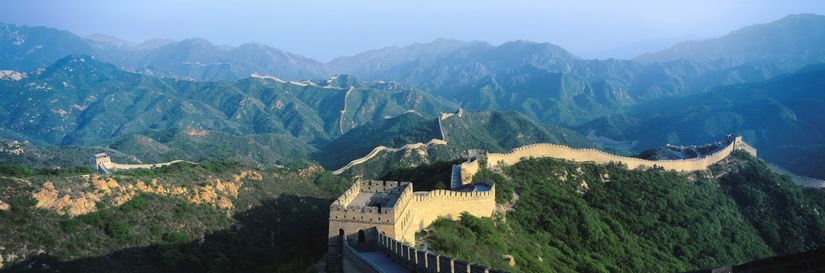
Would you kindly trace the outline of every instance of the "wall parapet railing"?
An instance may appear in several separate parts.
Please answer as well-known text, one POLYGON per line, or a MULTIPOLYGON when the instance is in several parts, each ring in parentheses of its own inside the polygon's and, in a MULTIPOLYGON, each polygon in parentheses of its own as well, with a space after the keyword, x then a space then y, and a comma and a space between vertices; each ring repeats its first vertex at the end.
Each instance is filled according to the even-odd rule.
POLYGON ((495 269, 482 265, 472 263, 447 256, 443 256, 427 251, 420 250, 396 240, 380 232, 377 237, 379 250, 387 255, 397 263, 407 268, 416 270, 416 272, 429 273, 508 273, 505 271, 495 269))

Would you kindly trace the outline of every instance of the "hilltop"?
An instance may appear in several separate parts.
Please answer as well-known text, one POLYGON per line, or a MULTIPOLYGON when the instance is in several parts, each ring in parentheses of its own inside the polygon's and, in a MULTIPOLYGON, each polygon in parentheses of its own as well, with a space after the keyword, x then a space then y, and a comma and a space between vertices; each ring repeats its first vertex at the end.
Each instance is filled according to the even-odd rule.
POLYGON ((825 67, 817 65, 802 69, 797 72, 777 77, 768 81, 720 87, 706 93, 646 103, 624 113, 605 117, 579 127, 579 131, 592 131, 597 135, 619 140, 633 140, 637 147, 651 147, 662 146, 668 143, 706 143, 730 133, 740 134, 760 151, 762 157, 800 174, 818 177, 825 177, 818 167, 820 161, 817 154, 825 140, 822 134, 825 130, 822 115, 825 111, 825 98, 821 91, 825 86, 825 67))
POLYGON ((518 196, 500 196, 513 207, 492 218, 478 218, 463 214, 460 220, 440 219, 419 236, 426 246, 438 253, 515 272, 540 272, 563 271, 594 272, 674 272, 736 264, 759 258, 814 249, 825 244, 825 218, 817 212, 823 210, 825 193, 820 189, 800 189, 787 178, 773 173, 762 161, 742 152, 737 153, 704 172, 684 174, 656 169, 631 171, 616 165, 598 165, 551 159, 535 159, 523 161, 503 170, 503 175, 481 172, 477 177, 495 177, 497 189, 511 188, 518 196), (514 256, 515 267, 508 266, 502 255, 514 256))

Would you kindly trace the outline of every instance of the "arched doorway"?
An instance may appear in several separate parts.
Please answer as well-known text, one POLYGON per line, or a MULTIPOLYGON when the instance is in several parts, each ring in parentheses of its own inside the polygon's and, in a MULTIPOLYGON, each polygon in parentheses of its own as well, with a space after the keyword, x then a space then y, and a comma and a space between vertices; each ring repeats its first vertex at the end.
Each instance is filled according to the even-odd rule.
POLYGON ((365 234, 364 230, 359 230, 358 235, 358 243, 360 244, 364 244, 365 242, 365 234))

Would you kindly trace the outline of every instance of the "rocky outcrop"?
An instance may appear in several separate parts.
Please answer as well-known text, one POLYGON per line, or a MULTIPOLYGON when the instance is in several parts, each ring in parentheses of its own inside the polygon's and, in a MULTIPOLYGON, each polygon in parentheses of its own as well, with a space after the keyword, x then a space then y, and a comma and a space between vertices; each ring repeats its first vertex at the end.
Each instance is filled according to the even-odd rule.
POLYGON ((39 191, 32 194, 32 197, 37 200, 36 207, 52 210, 61 215, 68 215, 73 216, 85 214, 96 210, 96 202, 100 201, 100 195, 93 193, 72 193, 70 189, 67 191, 61 191, 57 190, 52 182, 46 182, 39 191))
POLYGON ((11 70, 0 70, 0 80, 17 81, 24 79, 27 75, 24 73, 19 72, 11 70))
POLYGON ((25 150, 23 146, 20 142, 16 141, 2 141, 2 143, 0 143, 0 153, 6 153, 14 155, 21 155, 25 153, 25 150))
POLYGON ((202 129, 202 130, 189 129, 186 133, 189 136, 204 136, 208 135, 208 131, 202 129))
POLYGON ((502 255, 502 259, 512 268, 513 266, 514 268, 516 264, 515 259, 512 255, 502 255))
POLYGON ((1 200, 0 201, 0 211, 6 211, 10 209, 11 208, 9 204, 6 203, 1 200))
POLYGON ((120 183, 112 178, 104 178, 97 176, 88 177, 88 183, 90 190, 86 191, 73 189, 69 187, 58 188, 51 182, 44 183, 42 187, 33 193, 32 197, 37 200, 36 207, 54 211, 61 215, 77 216, 97 211, 99 201, 109 205, 119 206, 129 201, 140 193, 148 193, 181 198, 186 200, 193 204, 206 205, 227 210, 230 214, 234 206, 232 199, 237 197, 245 180, 261 181, 263 177, 259 172, 245 170, 235 175, 229 181, 216 178, 208 178, 206 183, 195 185, 190 188, 182 186, 165 186, 154 179, 148 182, 138 180, 134 183, 120 183))

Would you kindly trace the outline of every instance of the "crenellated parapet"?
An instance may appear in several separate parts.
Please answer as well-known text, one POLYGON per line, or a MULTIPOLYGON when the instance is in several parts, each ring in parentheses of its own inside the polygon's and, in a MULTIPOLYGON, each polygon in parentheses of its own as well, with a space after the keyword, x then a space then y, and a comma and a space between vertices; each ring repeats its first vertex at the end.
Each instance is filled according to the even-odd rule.
POLYGON ((378 249, 387 255, 394 261, 399 264, 416 272, 437 273, 465 273, 469 272, 490 273, 505 273, 506 271, 497 270, 484 265, 476 264, 446 256, 439 255, 435 253, 415 248, 415 247, 404 243, 382 233, 379 233, 377 237, 378 249))

